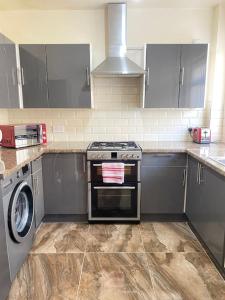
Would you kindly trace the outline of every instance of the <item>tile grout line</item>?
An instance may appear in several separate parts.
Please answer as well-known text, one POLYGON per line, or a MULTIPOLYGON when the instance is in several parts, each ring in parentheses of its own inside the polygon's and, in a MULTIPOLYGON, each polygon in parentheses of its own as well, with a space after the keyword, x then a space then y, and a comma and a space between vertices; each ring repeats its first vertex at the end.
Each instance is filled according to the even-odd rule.
POLYGON ((143 254, 145 255, 147 262, 147 267, 150 278, 152 285, 153 293, 155 297, 155 300, 157 300, 157 298, 154 286, 154 281, 151 270, 150 271, 149 264, 147 255, 148 251, 147 253, 146 250, 144 246, 143 238, 142 237, 141 225, 140 223, 139 230, 140 234, 141 242, 143 246, 144 252, 143 254))
MULTIPOLYGON (((89 239, 86 239, 85 244, 84 252, 83 254, 83 258, 81 266, 81 270, 79 280, 76 294, 76 298, 75 299, 77 300, 78 298, 78 297, 80 286, 81 279, 83 270, 84 261, 86 254, 87 244, 87 240, 89 239)), ((88 234, 89 234, 90 229, 90 225, 88 225, 87 235, 88 234)))

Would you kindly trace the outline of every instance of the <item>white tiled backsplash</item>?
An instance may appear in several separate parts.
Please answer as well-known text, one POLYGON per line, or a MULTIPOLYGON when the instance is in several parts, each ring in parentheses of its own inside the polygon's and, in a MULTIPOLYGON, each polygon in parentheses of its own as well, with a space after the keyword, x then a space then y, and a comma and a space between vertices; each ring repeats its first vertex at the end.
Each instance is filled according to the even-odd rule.
POLYGON ((8 111, 9 123, 44 122, 47 124, 48 134, 49 141, 65 141, 102 140, 133 140, 164 141, 168 140, 181 141, 186 141, 190 139, 187 130, 188 126, 206 126, 206 110, 168 109, 145 109, 139 108, 139 79, 135 78, 94 78, 94 109, 31 109, 19 110, 17 109, 8 111))

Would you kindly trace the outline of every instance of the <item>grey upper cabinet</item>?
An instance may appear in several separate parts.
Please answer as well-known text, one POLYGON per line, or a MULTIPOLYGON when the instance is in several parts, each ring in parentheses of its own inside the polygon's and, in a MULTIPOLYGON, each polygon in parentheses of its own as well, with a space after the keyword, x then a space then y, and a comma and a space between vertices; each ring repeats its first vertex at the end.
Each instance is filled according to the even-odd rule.
POLYGON ((51 44, 46 46, 47 58, 48 85, 49 101, 49 107, 54 108, 90 108, 91 106, 90 70, 90 44, 51 44))
POLYGON ((203 241, 219 264, 223 269, 224 265, 224 247, 225 225, 225 203, 224 199, 225 191, 225 178, 206 166, 199 163, 192 158, 189 158, 188 189, 187 187, 187 202, 186 213, 191 223, 200 236, 203 241))
POLYGON ((171 108, 178 107, 179 89, 180 60, 180 45, 169 45, 156 44, 152 45, 147 45, 146 52, 146 69, 148 73, 145 88, 145 108, 171 108))
POLYGON ((34 200, 35 218, 35 222, 36 228, 41 224, 42 220, 44 217, 45 212, 44 211, 44 198, 43 185, 42 166, 42 158, 37 158, 39 159, 34 160, 31 165, 32 167, 32 174, 33 192, 34 200))
POLYGON ((0 108, 19 108, 19 94, 18 85, 17 70, 16 51, 15 44, 1 34, 0 45, 0 66, 1 70, 0 75, 0 108))
POLYGON ((22 75, 22 83, 23 105, 24 108, 44 108, 49 107, 48 102, 47 74, 46 57, 46 46, 42 44, 21 44, 19 47, 20 59, 20 63, 22 75))
POLYGON ((148 44, 146 47, 146 70, 145 95, 144 108, 200 108, 204 107, 207 62, 208 44, 189 44, 185 45, 169 44, 148 44))
POLYGON ((200 108, 204 107, 205 92, 206 74, 207 60, 208 44, 190 44, 188 45, 182 45, 181 58, 181 81, 180 86, 179 107, 184 108, 200 108))
POLYGON ((182 154, 143 154, 143 157, 141 167, 141 180, 142 184, 141 199, 141 214, 183 214, 184 210, 184 200, 186 168, 186 155, 182 154))
POLYGON ((71 153, 64 154, 48 154, 43 157, 43 178, 44 186, 45 208, 45 214, 87 214, 87 185, 86 162, 86 158, 85 154, 71 153))

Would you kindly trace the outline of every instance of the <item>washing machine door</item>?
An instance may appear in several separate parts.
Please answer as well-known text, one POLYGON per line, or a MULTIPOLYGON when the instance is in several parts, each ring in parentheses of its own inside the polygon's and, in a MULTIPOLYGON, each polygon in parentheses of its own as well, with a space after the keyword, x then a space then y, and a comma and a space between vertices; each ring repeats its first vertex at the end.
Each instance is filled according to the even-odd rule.
POLYGON ((34 217, 34 203, 32 189, 26 181, 23 181, 16 186, 12 194, 8 211, 8 223, 10 234, 12 238, 15 242, 20 243, 24 240, 29 233, 32 226, 33 221, 34 217))

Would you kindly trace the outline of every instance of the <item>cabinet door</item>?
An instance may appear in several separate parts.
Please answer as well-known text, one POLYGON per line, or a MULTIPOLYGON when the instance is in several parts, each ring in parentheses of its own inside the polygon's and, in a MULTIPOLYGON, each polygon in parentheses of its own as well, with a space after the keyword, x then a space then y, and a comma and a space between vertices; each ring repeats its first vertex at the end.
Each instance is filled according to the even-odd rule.
POLYGON ((160 45, 156 44, 154 45, 147 45, 146 52, 146 68, 149 74, 146 81, 145 100, 145 108, 178 108, 179 90, 179 85, 180 63, 180 45, 160 45))
POLYGON ((46 45, 36 44, 31 45, 27 44, 19 45, 20 61, 21 68, 22 74, 22 84, 23 100, 23 104, 24 108, 43 108, 48 107, 48 100, 47 79, 46 56, 46 45))
POLYGON ((186 213, 189 220, 192 224, 196 230, 199 234, 202 230, 202 226, 201 222, 202 216, 201 217, 203 206, 202 208, 203 193, 202 189, 202 185, 199 184, 198 175, 199 175, 198 170, 199 165, 198 161, 192 158, 193 157, 188 157, 188 166, 187 187, 187 192, 186 209, 186 213))
POLYGON ((223 267, 224 263, 223 258, 224 243, 225 227, 225 178, 207 167, 203 167, 202 174, 202 183, 203 188, 202 203, 202 216, 201 221, 203 230, 201 231, 201 235, 205 243, 221 266, 223 267))
POLYGON ((43 169, 45 204, 45 214, 87 214, 87 190, 86 167, 86 158, 84 154, 76 154, 68 153, 66 154, 48 154, 43 157, 43 169))
POLYGON ((0 108, 19 108, 19 98, 18 85, 17 72, 16 53, 15 44, 2 35, 1 34, 0 49, 0 65, 1 69, 0 76, 0 108))
POLYGON ((44 198, 43 185, 42 166, 42 159, 40 158, 32 162, 32 173, 33 189, 35 208, 35 220, 36 228, 40 225, 44 216, 44 198))
POLYGON ((141 194, 141 213, 146 214, 183 214, 184 205, 185 179, 186 163, 186 155, 175 155, 177 154, 165 155, 160 156, 153 154, 144 154, 142 159, 141 176, 142 189, 141 194))
POLYGON ((46 45, 47 55, 48 88, 49 96, 49 106, 53 108, 90 108, 91 106, 90 74, 90 45, 86 44, 74 45, 65 44, 57 45, 46 45))
POLYGON ((182 45, 181 58, 181 73, 180 86, 179 107, 184 108, 200 108, 204 107, 205 92, 206 74, 207 60, 208 44, 190 44, 188 45, 182 45))

